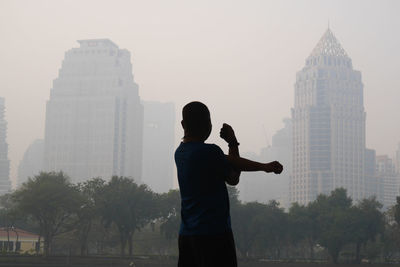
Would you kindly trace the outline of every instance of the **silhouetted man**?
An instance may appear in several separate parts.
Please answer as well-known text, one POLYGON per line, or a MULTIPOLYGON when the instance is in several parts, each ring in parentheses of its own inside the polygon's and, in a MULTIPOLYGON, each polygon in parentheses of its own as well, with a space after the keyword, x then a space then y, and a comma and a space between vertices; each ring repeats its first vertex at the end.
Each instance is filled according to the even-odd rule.
POLYGON ((175 152, 175 160, 177 168, 181 199, 181 223, 179 235, 179 254, 178 267, 219 267, 223 266, 236 267, 237 263, 234 240, 231 228, 228 193, 225 182, 231 185, 237 185, 241 171, 258 171, 273 172, 277 174, 281 173, 283 169, 282 165, 276 161, 269 163, 261 163, 248 160, 239 156, 238 142, 231 126, 224 123, 219 135, 228 143, 230 153, 226 156, 218 145, 204 143, 211 133, 212 127, 209 110, 205 104, 198 102, 191 102, 184 107, 182 113, 183 119, 181 123, 184 130, 183 140, 175 152))

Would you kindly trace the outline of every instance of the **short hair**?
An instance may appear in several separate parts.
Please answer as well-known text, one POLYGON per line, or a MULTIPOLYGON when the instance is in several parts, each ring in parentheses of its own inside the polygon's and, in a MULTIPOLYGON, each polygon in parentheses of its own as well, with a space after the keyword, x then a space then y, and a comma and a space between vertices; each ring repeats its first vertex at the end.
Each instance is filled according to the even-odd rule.
POLYGON ((196 101, 194 101, 187 104, 183 107, 182 114, 183 119, 186 131, 191 135, 202 135, 206 129, 208 129, 210 122, 210 113, 208 107, 203 103, 196 101))

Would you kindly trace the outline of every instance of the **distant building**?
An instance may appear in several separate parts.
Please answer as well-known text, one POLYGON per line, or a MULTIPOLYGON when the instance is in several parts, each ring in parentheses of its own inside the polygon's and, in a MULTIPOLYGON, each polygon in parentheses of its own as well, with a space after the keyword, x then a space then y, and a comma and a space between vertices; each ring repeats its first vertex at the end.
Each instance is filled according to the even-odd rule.
POLYGON ((175 107, 173 103, 164 103, 149 101, 143 102, 144 108, 144 123, 143 146, 143 172, 142 179, 143 183, 149 185, 151 189, 157 192, 166 192, 173 188, 174 155, 175 143, 175 107))
POLYGON ((119 49, 117 45, 108 39, 95 39, 93 40, 79 40, 80 47, 72 49, 66 52, 58 77, 54 80, 46 110, 46 117, 44 159, 44 169, 48 171, 63 171, 72 178, 72 182, 79 182, 95 177, 101 177, 108 180, 112 175, 132 177, 137 181, 141 181, 142 167, 143 109, 138 93, 138 87, 133 78, 130 52, 125 49, 119 49))
POLYGON ((276 200, 280 203, 282 207, 288 208, 289 206, 288 199, 289 177, 292 167, 292 124, 291 119, 283 119, 284 127, 275 133, 272 138, 272 145, 262 149, 260 155, 250 154, 244 155, 251 159, 263 162, 268 162, 276 160, 282 163, 284 167, 284 171, 278 176, 271 174, 267 174, 263 172, 242 172, 241 176, 241 180, 238 186, 240 193, 240 199, 246 202, 254 201, 263 202, 267 202, 271 200, 276 200))
POLYGON ((8 145, 6 141, 7 135, 7 123, 5 119, 5 99, 0 97, 0 195, 7 193, 11 190, 11 184, 9 176, 10 170, 10 162, 8 158, 8 145))
POLYGON ((377 200, 383 204, 383 184, 380 178, 378 177, 377 172, 376 151, 371 149, 366 149, 365 156, 365 166, 364 170, 365 176, 365 183, 366 187, 365 192, 365 197, 370 197, 375 196, 376 200, 377 200))
POLYGON ((2 227, 0 230, 0 251, 9 252, 26 253, 33 254, 37 252, 42 253, 43 251, 43 239, 39 242, 39 235, 20 229, 16 228, 10 228, 2 227))
POLYGON ((392 206, 396 203, 396 197, 400 195, 400 179, 399 175, 395 171, 395 167, 392 159, 385 155, 381 155, 376 157, 376 168, 377 176, 379 180, 382 185, 382 189, 383 193, 379 198, 386 209, 392 206))
POLYGON ((400 173, 400 144, 399 142, 398 147, 396 153, 395 159, 396 157, 396 171, 399 175, 400 173))
POLYGON ((27 181, 29 177, 32 178, 40 173, 40 171, 43 171, 44 144, 44 139, 37 139, 31 143, 25 152, 23 158, 20 162, 18 168, 18 177, 17 186, 19 186, 23 183, 27 181))
POLYGON ((297 202, 305 204, 316 199, 318 194, 328 194, 336 188, 342 187, 347 189, 348 195, 354 200, 362 199, 365 195, 364 161, 365 151, 365 115, 363 103, 363 85, 360 72, 353 69, 351 60, 329 28, 306 60, 305 67, 297 73, 295 88, 295 104, 292 110, 293 128, 293 170, 290 183, 290 202, 297 202))

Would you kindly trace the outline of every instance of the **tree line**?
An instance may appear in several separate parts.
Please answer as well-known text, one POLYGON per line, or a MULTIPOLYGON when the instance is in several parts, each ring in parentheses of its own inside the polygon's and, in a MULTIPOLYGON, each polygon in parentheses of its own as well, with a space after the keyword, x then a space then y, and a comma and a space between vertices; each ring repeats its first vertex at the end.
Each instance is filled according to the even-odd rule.
MULTIPOLYGON (((154 193, 146 185, 137 183, 131 178, 114 176, 108 181, 98 178, 94 178, 82 183, 73 184, 63 172, 43 172, 25 182, 15 191, 1 197, 0 226, 10 229, 19 228, 37 233, 44 245, 43 252, 45 256, 60 253, 65 253, 66 249, 80 255, 117 253, 115 247, 121 256, 134 254, 134 236, 139 234, 149 249, 147 253, 153 253, 162 241, 170 248, 157 253, 175 254, 180 221, 180 197, 178 189, 162 194, 154 193)), ((232 224, 238 255, 242 258, 264 258, 276 260, 329 260, 335 263, 342 260, 358 263, 363 259, 385 261, 391 261, 399 257, 400 245, 400 198, 397 198, 397 204, 384 213, 381 204, 372 197, 355 203, 348 197, 345 189, 340 188, 332 191, 330 195, 321 195, 307 205, 293 204, 287 212, 275 200, 265 204, 256 202, 242 203, 238 197, 238 192, 235 187, 229 187, 232 224)))

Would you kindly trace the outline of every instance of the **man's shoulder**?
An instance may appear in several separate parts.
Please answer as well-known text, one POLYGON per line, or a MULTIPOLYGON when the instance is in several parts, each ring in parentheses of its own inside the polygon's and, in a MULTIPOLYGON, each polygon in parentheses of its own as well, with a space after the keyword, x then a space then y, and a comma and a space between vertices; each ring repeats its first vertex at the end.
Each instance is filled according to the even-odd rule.
POLYGON ((214 144, 206 144, 208 147, 208 149, 219 152, 222 152, 222 150, 218 145, 214 144))
POLYGON ((206 153, 219 154, 223 153, 222 149, 217 145, 216 144, 208 143, 181 143, 177 148, 175 152, 176 153, 187 151, 202 153, 206 153))
POLYGON ((217 145, 212 143, 204 143, 201 148, 203 150, 207 152, 214 153, 223 153, 222 149, 217 145))

